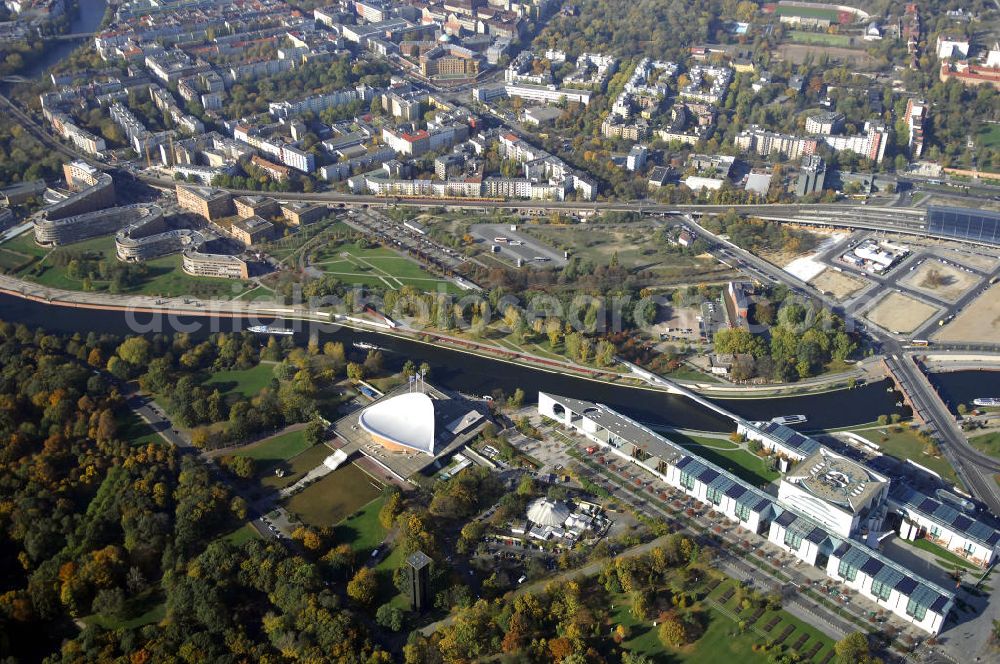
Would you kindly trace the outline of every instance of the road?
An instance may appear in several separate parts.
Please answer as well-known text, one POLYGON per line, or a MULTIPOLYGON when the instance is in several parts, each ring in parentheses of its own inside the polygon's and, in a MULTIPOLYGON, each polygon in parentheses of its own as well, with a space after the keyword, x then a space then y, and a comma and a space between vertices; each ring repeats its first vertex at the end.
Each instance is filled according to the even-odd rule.
MULTIPOLYGON (((944 405, 932 386, 908 354, 898 339, 874 326, 868 326, 867 331, 880 344, 888 365, 902 382, 900 386, 913 401, 915 409, 941 439, 941 450, 969 491, 989 507, 994 514, 1000 514, 1000 487, 992 477, 1000 471, 1000 463, 978 452, 970 445, 951 414, 944 405)), ((852 320, 840 302, 816 290, 795 276, 711 233, 688 217, 691 228, 725 257, 736 262, 739 269, 758 273, 773 283, 783 283, 797 293, 818 299, 850 324, 852 320)), ((969 303, 978 295, 977 291, 963 295, 949 310, 956 311, 969 303)))
POLYGON ((942 453, 951 464, 970 492, 987 505, 994 514, 1000 514, 1000 486, 994 480, 994 475, 1000 473, 1000 462, 975 450, 968 442, 953 416, 947 409, 926 377, 910 356, 900 350, 897 354, 889 355, 885 360, 901 383, 900 387, 910 396, 915 411, 931 425, 941 442, 940 448, 942 453))

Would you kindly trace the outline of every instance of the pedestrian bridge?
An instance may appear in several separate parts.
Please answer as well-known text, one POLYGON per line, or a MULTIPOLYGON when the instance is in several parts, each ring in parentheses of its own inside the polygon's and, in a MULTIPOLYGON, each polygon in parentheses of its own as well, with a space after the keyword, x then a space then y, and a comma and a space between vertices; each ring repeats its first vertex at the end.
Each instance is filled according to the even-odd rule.
POLYGON ((620 358, 616 358, 617 362, 630 369, 632 375, 649 384, 664 388, 670 393, 684 396, 704 407, 732 420, 737 424, 746 423, 744 419, 701 395, 677 383, 620 358))

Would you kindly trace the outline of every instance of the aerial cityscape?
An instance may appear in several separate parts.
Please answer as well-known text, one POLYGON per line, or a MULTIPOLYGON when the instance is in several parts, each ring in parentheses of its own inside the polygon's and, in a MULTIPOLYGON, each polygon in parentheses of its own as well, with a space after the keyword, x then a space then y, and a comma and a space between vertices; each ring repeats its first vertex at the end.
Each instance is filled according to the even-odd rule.
POLYGON ((234 662, 674 664, 965 664, 1000 661, 1000 600, 992 573, 1000 558, 1000 2, 734 0, 4 0, 0 23, 0 662, 234 662))

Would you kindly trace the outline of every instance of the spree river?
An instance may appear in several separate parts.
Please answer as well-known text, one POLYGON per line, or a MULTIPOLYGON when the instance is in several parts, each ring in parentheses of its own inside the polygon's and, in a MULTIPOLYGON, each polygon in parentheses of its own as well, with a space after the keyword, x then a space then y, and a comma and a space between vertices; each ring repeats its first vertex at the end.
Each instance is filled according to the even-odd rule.
MULTIPOLYGON (((341 341, 360 360, 366 351, 353 349, 352 344, 358 342, 373 343, 385 349, 385 367, 397 371, 408 358, 418 364, 425 361, 432 367, 432 381, 446 388, 470 394, 488 394, 498 388, 510 393, 518 387, 524 389, 529 400, 535 400, 539 391, 601 402, 642 422, 709 431, 730 431, 733 427, 729 421, 683 397, 652 390, 613 385, 504 362, 383 334, 341 328, 316 331, 320 343, 329 340, 341 341)), ((768 419, 780 415, 802 414, 808 417, 807 429, 831 428, 873 422, 879 415, 903 411, 895 405, 900 395, 887 391, 888 380, 852 389, 813 395, 760 399, 717 399, 720 405, 748 419, 768 419)), ((130 314, 125 312, 70 308, 23 300, 14 296, 0 295, 0 319, 63 333, 90 332, 124 335, 142 331, 172 331, 177 325, 167 325, 168 317, 160 314, 130 314)), ((245 329, 250 323, 239 319, 186 316, 170 318, 183 326, 191 326, 191 336, 202 337, 213 331, 235 331, 245 329)), ((296 334, 296 342, 305 344, 308 340, 307 322, 291 321, 290 326, 302 325, 304 329, 296 334)))
MULTIPOLYGON (((107 0, 77 0, 79 10, 72 18, 70 22, 69 34, 75 34, 95 32, 100 25, 107 7, 107 0)), ((22 74, 27 78, 34 78, 43 74, 50 68, 72 53, 84 40, 75 41, 51 41, 47 43, 44 53, 27 68, 22 74)))

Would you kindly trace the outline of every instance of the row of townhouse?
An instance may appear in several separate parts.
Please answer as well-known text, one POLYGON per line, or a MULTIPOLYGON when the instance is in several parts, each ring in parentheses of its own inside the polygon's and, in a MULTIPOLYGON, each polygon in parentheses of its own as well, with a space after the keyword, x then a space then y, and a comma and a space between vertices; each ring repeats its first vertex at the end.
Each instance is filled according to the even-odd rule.
MULTIPOLYGON (((876 522, 898 514, 903 499, 890 497, 889 480, 871 469, 820 446, 808 456, 781 483, 777 497, 755 487, 605 405, 541 392, 538 398, 538 412, 596 443, 601 449, 638 466, 665 483, 702 502, 710 504, 716 512, 792 554, 904 620, 931 634, 939 633, 956 601, 952 592, 920 576, 861 541, 877 542, 876 522), (832 512, 838 517, 831 521, 826 518, 832 512), (843 514, 852 515, 848 521, 841 518, 843 514)), ((963 537, 973 532, 985 545, 976 561, 987 566, 996 558, 997 532, 985 524, 975 527, 963 522, 953 522, 953 530, 963 526, 963 537)), ((906 515, 912 521, 927 516, 927 503, 921 511, 910 504, 906 515)))

